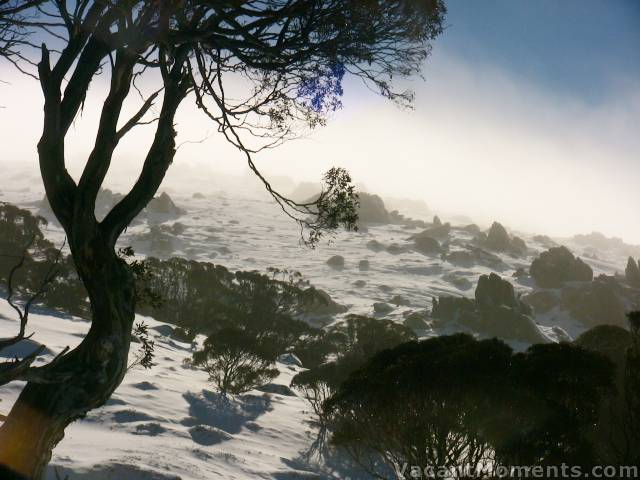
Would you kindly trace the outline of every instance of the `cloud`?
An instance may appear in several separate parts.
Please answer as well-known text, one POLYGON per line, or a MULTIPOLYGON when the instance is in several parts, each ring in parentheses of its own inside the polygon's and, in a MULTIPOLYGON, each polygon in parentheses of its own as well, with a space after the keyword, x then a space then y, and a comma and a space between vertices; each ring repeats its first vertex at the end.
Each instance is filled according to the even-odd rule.
MULTIPOLYGON (((422 198, 437 211, 469 215, 483 224, 497 218, 512 228, 561 236, 597 230, 640 244, 640 227, 636 221, 640 195, 636 184, 640 174, 640 141, 633 127, 640 115, 640 83, 622 76, 605 101, 595 106, 539 87, 525 77, 487 65, 463 61, 441 48, 425 66, 426 82, 412 82, 418 94, 413 112, 402 111, 353 82, 347 82, 343 110, 337 113, 328 126, 305 138, 257 156, 257 164, 271 175, 287 175, 298 180, 316 180, 332 165, 344 166, 371 191, 388 196, 422 198)), ((213 126, 192 106, 184 106, 178 114, 178 142, 207 140, 201 143, 186 143, 180 148, 167 180, 194 176, 194 180, 202 180, 200 169, 238 174, 245 172, 244 158, 217 135, 213 126)), ((1 73, 12 85, 0 85, 2 133, 5 157, 35 163, 35 148, 41 126, 42 99, 37 82, 9 73, 3 65, 1 73)), ((94 84, 81 118, 77 119, 66 145, 73 172, 78 173, 93 141, 106 80, 102 79, 94 84)), ((140 166, 154 131, 147 126, 120 145, 109 181, 123 184, 124 172, 140 166)), ((130 172, 124 183, 132 183, 136 176, 130 172)))

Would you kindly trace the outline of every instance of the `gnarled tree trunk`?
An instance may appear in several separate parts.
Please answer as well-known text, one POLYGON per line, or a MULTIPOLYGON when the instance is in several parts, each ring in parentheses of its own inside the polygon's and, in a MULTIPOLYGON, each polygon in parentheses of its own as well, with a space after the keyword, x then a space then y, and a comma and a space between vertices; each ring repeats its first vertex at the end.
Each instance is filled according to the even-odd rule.
POLYGON ((135 287, 133 275, 125 262, 117 257, 113 249, 98 236, 94 234, 89 242, 84 241, 82 245, 71 244, 73 256, 79 273, 89 293, 93 317, 90 331, 79 346, 61 360, 51 374, 51 383, 27 383, 0 430, 0 464, 7 472, 0 472, 2 478, 38 479, 42 478, 54 447, 63 438, 65 428, 73 421, 84 416, 87 412, 104 404, 121 382, 126 370, 135 306, 135 287))

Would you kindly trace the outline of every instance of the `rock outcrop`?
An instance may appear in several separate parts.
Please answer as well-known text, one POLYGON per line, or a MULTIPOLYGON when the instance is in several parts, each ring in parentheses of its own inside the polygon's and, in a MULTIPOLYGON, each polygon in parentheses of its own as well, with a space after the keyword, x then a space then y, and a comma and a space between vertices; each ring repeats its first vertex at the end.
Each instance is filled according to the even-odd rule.
POLYGON ((633 257, 629 257, 625 271, 625 278, 628 284, 636 288, 640 288, 640 268, 639 264, 633 257))
POLYGON ((475 237, 475 243, 489 250, 502 253, 506 253, 518 256, 523 256, 527 254, 527 246, 523 239, 516 236, 511 237, 503 225, 498 222, 494 222, 486 234, 482 232, 475 237))
POLYGON ((326 261, 326 264, 335 269, 343 269, 345 265, 345 260, 343 256, 339 255, 335 255, 331 257, 326 261))
POLYGON ((575 281, 590 282, 593 278, 593 272, 590 266, 580 259, 576 257, 564 246, 554 247, 540 254, 540 256, 533 261, 529 272, 536 282, 538 286, 546 288, 555 288, 562 287, 566 282, 575 281))
POLYGON ((152 214, 166 216, 179 216, 184 214, 186 211, 176 206, 176 205, 169 195, 164 191, 159 197, 155 197, 147 204, 146 211, 148 214, 152 214))
POLYGON ((484 336, 501 338, 530 343, 544 343, 549 341, 536 324, 532 317, 533 311, 531 307, 520 300, 516 295, 513 287, 510 283, 494 273, 487 275, 482 275, 479 280, 474 299, 450 297, 441 297, 433 302, 432 317, 440 322, 453 322, 479 333, 484 336))

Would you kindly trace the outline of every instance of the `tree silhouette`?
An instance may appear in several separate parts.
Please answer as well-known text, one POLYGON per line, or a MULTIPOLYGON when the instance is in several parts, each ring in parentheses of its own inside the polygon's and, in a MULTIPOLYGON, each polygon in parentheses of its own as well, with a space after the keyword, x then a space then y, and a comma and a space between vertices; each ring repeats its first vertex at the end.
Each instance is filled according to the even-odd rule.
POLYGON ((63 438, 65 426, 105 402, 121 382, 126 370, 135 306, 135 281, 130 268, 114 251, 119 236, 157 192, 176 152, 175 112, 185 99, 193 99, 222 135, 242 152, 251 168, 283 210, 300 224, 309 243, 317 242, 323 230, 354 226, 357 199, 347 172, 335 168, 326 175, 324 191, 313 204, 296 203, 275 191, 255 166, 252 155, 264 148, 271 148, 292 137, 303 126, 323 125, 326 114, 340 107, 343 76, 354 75, 388 99, 407 106, 412 100, 411 92, 394 90, 391 80, 417 74, 430 50, 430 43, 441 31, 445 9, 441 0, 244 0, 79 0, 75 1, 3 0, 0 4, 4 51, 23 70, 38 77, 44 97, 44 123, 38 151, 41 174, 51 208, 67 234, 72 257, 90 299, 92 315, 91 329, 78 347, 57 360, 51 382, 28 381, 0 430, 0 464, 25 478, 41 478, 54 446, 63 438), (140 124, 155 124, 155 133, 140 174, 130 191, 99 223, 95 215, 96 198, 119 142, 140 124), (65 138, 84 103, 91 82, 101 73, 110 74, 110 85, 102 107, 95 142, 78 182, 66 170, 65 138), (159 89, 143 97, 133 117, 123 118, 123 105, 143 78, 157 83, 159 89), (157 116, 149 118, 154 102, 161 100, 157 116), (235 86, 249 85, 242 99, 235 86), (233 96, 226 92, 233 83, 233 96), (37 63, 37 73, 29 68, 37 63))

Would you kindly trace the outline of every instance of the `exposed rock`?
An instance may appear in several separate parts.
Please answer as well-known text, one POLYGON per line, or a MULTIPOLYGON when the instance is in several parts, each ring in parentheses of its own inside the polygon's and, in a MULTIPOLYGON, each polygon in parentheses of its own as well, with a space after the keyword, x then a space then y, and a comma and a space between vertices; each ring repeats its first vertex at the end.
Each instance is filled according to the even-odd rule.
POLYGON ((516 236, 510 237, 506 229, 498 222, 494 222, 487 233, 480 232, 475 238, 474 241, 476 244, 493 251, 507 253, 512 255, 523 256, 527 254, 527 247, 525 241, 516 236))
POLYGON ((440 219, 436 214, 433 218, 433 222, 432 222, 434 226, 440 226, 442 225, 442 221, 440 219))
POLYGON ((193 194, 192 198, 198 200, 206 199, 206 196, 203 194, 199 192, 197 192, 193 194))
POLYGON ((411 306, 411 302, 407 299, 405 298, 401 295, 395 295, 395 296, 391 298, 390 303, 397 306, 411 306))
POLYGON ((394 309, 392 306, 386 303, 382 302, 377 302, 373 304, 373 308, 375 313, 381 315, 385 315, 393 311, 394 309))
POLYGON ((475 235, 479 235, 481 232, 481 230, 479 226, 475 224, 470 224, 463 227, 459 227, 459 230, 475 235))
POLYGON ((492 273, 490 276, 482 275, 479 280, 474 299, 450 297, 441 297, 433 302, 432 316, 440 322, 454 322, 486 336, 515 340, 530 343, 542 343, 550 341, 539 329, 532 317, 532 309, 517 298, 512 285, 507 281, 492 273))
POLYGON ((539 286, 547 288, 554 288, 561 287, 565 282, 574 281, 580 281, 587 282, 593 280, 593 272, 590 266, 585 263, 579 258, 575 257, 565 246, 554 247, 540 254, 540 256, 534 260, 530 268, 531 275, 539 286))
POLYGON ((424 228, 428 225, 423 220, 419 220, 408 218, 401 214, 396 210, 390 212, 389 217, 390 219, 390 223, 397 225, 402 225, 405 229, 424 228))
POLYGON ((398 255, 407 252, 407 248, 396 243, 392 243, 392 244, 386 247, 386 251, 391 254, 394 255, 398 255))
POLYGON ((625 271, 625 278, 628 284, 636 288, 640 288, 640 269, 639 264, 633 257, 629 257, 627 265, 625 271))
POLYGON ((323 290, 319 289, 314 289, 315 295, 310 297, 314 300, 307 303, 302 313, 315 316, 330 316, 346 312, 348 308, 335 302, 330 296, 330 295, 323 290))
POLYGON ((340 255, 335 255, 331 257, 326 261, 326 264, 335 269, 343 269, 345 265, 345 258, 340 255))
POLYGON ((379 252, 385 250, 385 246, 381 243, 378 241, 374 239, 375 240, 371 240, 366 244, 366 248, 375 252, 379 252))
POLYGON ((515 236, 511 240, 511 251, 517 255, 522 256, 526 255, 528 250, 527 246, 524 240, 519 237, 515 236))
POLYGON ((368 260, 364 259, 365 260, 361 260, 358 264, 358 267, 360 271, 368 271, 370 268, 370 263, 368 260))
POLYGON ((511 242, 509 235, 504 227, 498 222, 494 222, 490 228, 487 234, 487 239, 486 246, 491 249, 499 252, 506 251, 510 248, 511 242))
POLYGON ((475 292, 475 298, 477 303, 482 307, 495 307, 503 305, 514 308, 519 308, 519 302, 515 295, 513 285, 509 282, 503 279, 494 272, 489 275, 481 275, 478 282, 475 292))
POLYGON ((181 235, 186 231, 187 227, 183 224, 179 222, 175 222, 170 228, 171 233, 175 235, 181 235))
POLYGON ((451 227, 450 223, 446 223, 438 226, 434 226, 414 235, 410 237, 410 240, 414 240, 421 238, 430 238, 435 239, 439 241, 443 241, 448 240, 451 231, 451 227))
POLYGON ((355 280, 352 285, 359 288, 365 287, 367 282, 364 280, 355 280))
POLYGON ((552 239, 548 236, 544 235, 535 235, 533 238, 534 241, 540 244, 546 248, 550 248, 558 246, 558 244, 552 239))
POLYGON ((403 322, 404 325, 411 329, 420 331, 421 330, 425 330, 429 329, 429 325, 425 317, 424 313, 417 312, 413 312, 407 316, 403 322))
POLYGON ((467 250, 461 251, 455 251, 446 255, 445 260, 455 265, 468 268, 478 265, 486 266, 492 269, 501 271, 507 269, 508 267, 502 260, 501 258, 480 248, 468 245, 467 250))
POLYGON ((290 397, 297 396, 295 392, 289 387, 285 385, 277 384, 273 383, 269 383, 256 388, 259 391, 272 394, 277 394, 290 397))
POLYGON ((182 215, 186 212, 177 206, 166 192, 163 192, 160 196, 152 199, 147 205, 146 209, 147 213, 163 215, 174 216, 178 216, 182 215))
POLYGON ((622 239, 614 237, 613 238, 609 238, 598 232, 592 232, 591 234, 585 235, 576 235, 572 238, 576 243, 593 248, 599 251, 611 251, 615 252, 619 255, 638 257, 640 256, 640 246, 636 245, 630 245, 623 242, 622 239))
POLYGON ((414 249, 419 252, 425 255, 436 255, 441 254, 443 250, 437 240, 433 238, 425 236, 420 236, 415 238, 414 239, 414 249))
POLYGON ((378 195, 361 192, 358 195, 359 204, 358 211, 358 222, 362 224, 388 224, 390 221, 390 217, 389 213, 385 207, 384 202, 378 195))
POLYGON ((526 295, 521 298, 522 301, 529 305, 538 313, 546 313, 552 309, 560 305, 561 301, 560 297, 556 292, 548 290, 539 290, 526 295))
POLYGON ((386 293, 392 292, 393 288, 387 285, 383 284, 378 286, 378 289, 386 293))

